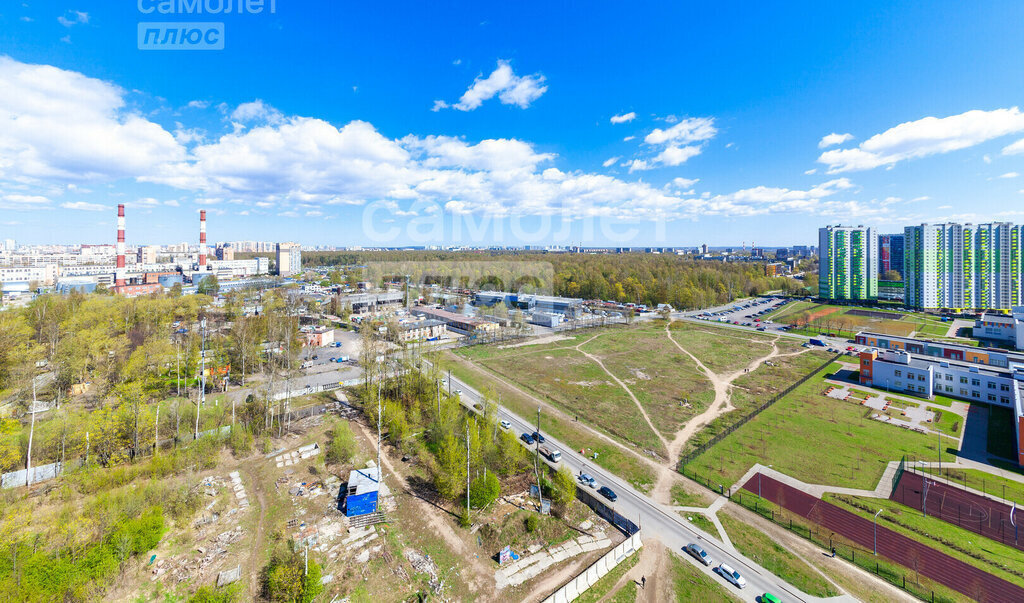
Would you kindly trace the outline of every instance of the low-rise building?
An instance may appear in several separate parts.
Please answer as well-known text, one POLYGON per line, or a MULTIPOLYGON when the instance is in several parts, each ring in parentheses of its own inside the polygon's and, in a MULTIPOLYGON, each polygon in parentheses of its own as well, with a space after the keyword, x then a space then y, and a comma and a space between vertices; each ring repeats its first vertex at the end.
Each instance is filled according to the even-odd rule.
POLYGON ((346 516, 350 517, 366 515, 377 511, 379 499, 380 483, 380 473, 378 467, 371 467, 351 471, 346 485, 345 512, 346 516))
POLYGON ((973 330, 973 336, 979 340, 1011 344, 1020 351, 1024 345, 1024 307, 1018 306, 1012 308, 1010 315, 995 313, 986 313, 976 320, 973 330))
POLYGON ((416 316, 423 316, 441 321, 446 325, 448 329, 461 334, 472 334, 494 332, 499 328, 497 324, 483 319, 450 312, 443 309, 420 306, 412 309, 411 313, 416 316))
POLYGON ((916 339, 891 335, 862 332, 856 335, 855 343, 859 345, 884 350, 900 350, 909 352, 917 355, 1001 368, 1007 368, 1013 363, 1024 364, 1024 354, 1000 349, 982 348, 952 343, 916 339))
POLYGON ((303 345, 317 347, 321 347, 334 342, 335 338, 333 328, 321 326, 315 327, 304 327, 302 330, 305 336, 305 341, 303 345))
POLYGON ((446 330, 446 324, 440 320, 432 319, 425 319, 421 320, 400 322, 398 326, 398 337, 403 342, 430 340, 436 339, 442 336, 446 330))
POLYGON ((917 355, 902 350, 869 350, 860 353, 859 382, 863 385, 898 392, 903 392, 930 399, 937 395, 959 399, 974 403, 983 403, 1012 409, 1015 432, 1014 444, 1018 465, 1024 465, 1024 442, 1020 439, 1024 425, 1024 409, 1021 404, 1024 399, 1024 364, 1012 363, 1007 367, 980 366, 975 364, 917 355))

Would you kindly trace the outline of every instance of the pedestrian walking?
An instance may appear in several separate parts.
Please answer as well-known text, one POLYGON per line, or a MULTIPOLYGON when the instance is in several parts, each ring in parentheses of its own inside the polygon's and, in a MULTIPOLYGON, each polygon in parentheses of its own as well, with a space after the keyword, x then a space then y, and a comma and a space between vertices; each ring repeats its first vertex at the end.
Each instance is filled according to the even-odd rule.
POLYGON ((836 550, 834 546, 831 549, 831 557, 834 558, 835 558, 836 554, 836 550))
POLYGON ((642 576, 641 581, 641 588, 644 589, 645 589, 646 580, 645 576, 642 576))

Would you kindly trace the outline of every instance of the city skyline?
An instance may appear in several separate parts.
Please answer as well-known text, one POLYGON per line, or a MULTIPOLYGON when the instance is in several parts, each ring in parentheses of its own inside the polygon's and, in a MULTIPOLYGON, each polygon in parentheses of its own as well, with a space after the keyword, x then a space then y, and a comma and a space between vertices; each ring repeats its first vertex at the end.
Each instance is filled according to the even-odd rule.
MULTIPOLYGON (((190 240, 195 212, 208 211, 213 240, 271 240, 313 245, 381 247, 562 245, 645 247, 812 245, 821 224, 869 224, 882 234, 920 223, 1020 221, 1024 117, 1019 108, 1024 72, 1012 59, 1024 46, 1010 24, 1024 8, 1010 3, 932 11, 922 7, 887 7, 884 16, 862 7, 748 7, 743 14, 678 6, 620 16, 606 4, 585 17, 587 28, 571 27, 581 16, 562 6, 510 14, 484 7, 455 8, 401 4, 397 20, 372 7, 317 7, 308 3, 276 3, 274 13, 218 15, 225 23, 225 50, 205 52, 141 52, 133 34, 148 5, 78 7, 48 2, 7 8, 0 16, 0 113, 14 125, 0 136, 0 236, 29 244, 107 243, 116 226, 110 211, 121 202, 131 210, 134 243, 167 244, 190 240), (615 43, 593 45, 595 32, 615 43), (874 36, 857 35, 869 23, 874 36)), ((214 17, 177 14, 183 22, 214 17)))

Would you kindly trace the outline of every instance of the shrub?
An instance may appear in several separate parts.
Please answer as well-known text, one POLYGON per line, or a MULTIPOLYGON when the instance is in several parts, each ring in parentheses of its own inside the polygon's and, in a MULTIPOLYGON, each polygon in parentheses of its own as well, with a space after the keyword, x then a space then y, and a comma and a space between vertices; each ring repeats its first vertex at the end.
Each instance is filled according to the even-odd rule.
POLYGON ((328 444, 325 457, 327 462, 331 464, 345 464, 350 463, 357 450, 357 444, 353 433, 347 421, 339 420, 334 425, 331 439, 328 444))
POLYGON ((530 513, 525 520, 525 528, 527 533, 532 533, 537 530, 539 524, 539 520, 537 514, 530 513))
POLYGON ((478 478, 471 483, 470 490, 470 503, 473 508, 482 508, 494 501, 500 496, 501 490, 500 482, 493 472, 488 472, 485 476, 478 478))

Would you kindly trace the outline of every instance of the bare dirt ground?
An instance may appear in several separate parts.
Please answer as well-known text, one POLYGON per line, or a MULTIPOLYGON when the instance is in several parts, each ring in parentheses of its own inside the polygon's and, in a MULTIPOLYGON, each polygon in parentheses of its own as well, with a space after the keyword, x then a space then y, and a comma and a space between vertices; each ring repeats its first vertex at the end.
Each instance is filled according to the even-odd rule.
POLYGON ((572 337, 557 335, 550 335, 541 337, 513 344, 498 346, 498 349, 506 349, 540 345, 573 339, 572 337))

